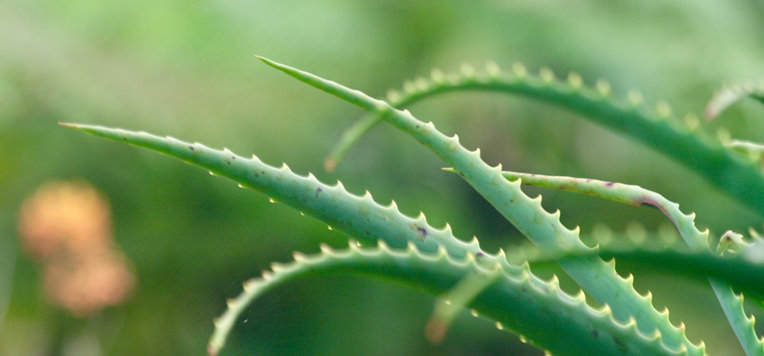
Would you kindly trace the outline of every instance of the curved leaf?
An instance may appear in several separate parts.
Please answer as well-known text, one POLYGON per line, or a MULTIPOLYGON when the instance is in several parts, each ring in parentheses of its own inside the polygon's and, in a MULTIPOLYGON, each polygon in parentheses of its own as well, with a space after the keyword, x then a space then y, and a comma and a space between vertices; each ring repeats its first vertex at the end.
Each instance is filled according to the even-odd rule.
POLYGON ((265 272, 262 278, 245 282, 243 294, 228 301, 229 309, 216 322, 216 329, 210 343, 209 354, 216 355, 242 310, 254 299, 272 289, 296 278, 333 273, 355 273, 394 280, 435 295, 447 291, 460 281, 468 277, 489 279, 488 285, 469 303, 469 307, 497 322, 497 327, 511 330, 535 345, 555 355, 667 355, 686 354, 686 350, 679 352, 669 350, 662 344, 658 334, 647 336, 639 332, 633 319, 624 324, 614 321, 608 307, 593 309, 586 304, 584 295, 571 296, 561 291, 558 284, 546 282, 532 275, 527 266, 507 268, 497 264, 490 266, 476 262, 481 258, 470 254, 462 259, 452 259, 442 250, 436 254, 420 253, 411 243, 406 250, 391 250, 381 243, 379 248, 358 248, 352 242, 348 250, 334 251, 324 246, 320 255, 308 257, 296 253, 294 263, 286 265, 274 264, 271 272, 265 272))
MULTIPOLYGON (((532 200, 521 191, 519 182, 508 182, 502 175, 501 166, 489 167, 480 157, 479 150, 469 151, 461 146, 457 136, 447 137, 437 130, 432 122, 424 123, 412 116, 410 112, 397 110, 385 102, 372 98, 361 92, 297 69, 263 58, 257 57, 267 64, 301 81, 370 111, 381 112, 383 118, 430 149, 450 165, 478 192, 535 244, 549 251, 572 248, 587 248, 578 238, 578 228, 570 231, 559 222, 559 211, 553 214, 546 212, 541 205, 540 197, 532 200)), ((684 333, 672 325, 666 316, 656 310, 649 299, 639 295, 633 288, 633 282, 620 277, 612 266, 597 258, 560 263, 561 267, 589 294, 601 303, 610 305, 617 319, 625 321, 632 317, 636 319, 638 327, 645 333, 651 333, 657 329, 670 347, 677 349, 687 348, 690 354, 705 354, 703 345, 695 345, 688 341, 684 333)))
MULTIPOLYGON (((600 80, 594 88, 585 87, 579 74, 571 73, 567 82, 557 81, 550 70, 544 69, 539 76, 530 75, 521 65, 516 65, 511 73, 502 73, 494 63, 486 67, 486 75, 477 75, 474 71, 445 75, 438 72, 430 80, 422 79, 415 84, 407 85, 403 93, 394 93, 388 96, 392 107, 402 108, 429 97, 449 92, 470 90, 491 91, 527 96, 569 109, 603 126, 640 141, 694 170, 710 182, 753 210, 764 213, 764 194, 750 194, 764 191, 764 173, 761 168, 742 155, 727 148, 717 139, 708 138, 696 130, 699 124, 697 118, 690 115, 685 119, 687 126, 678 125, 679 120, 672 117, 670 107, 661 101, 654 110, 642 105, 642 96, 637 92, 630 92, 626 101, 617 99, 610 94, 610 85, 600 80)), ((328 157, 325 166, 331 169, 338 163, 355 141, 381 120, 381 114, 375 111, 362 118, 344 132, 340 140, 328 157)))

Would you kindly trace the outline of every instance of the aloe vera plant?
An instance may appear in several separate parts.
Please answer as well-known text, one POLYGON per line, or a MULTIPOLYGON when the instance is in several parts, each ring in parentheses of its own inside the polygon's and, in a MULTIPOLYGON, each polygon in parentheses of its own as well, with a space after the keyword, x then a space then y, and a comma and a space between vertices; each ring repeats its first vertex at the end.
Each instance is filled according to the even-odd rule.
POLYGON ((430 225, 423 214, 414 219, 401 213, 394 202, 386 207, 377 203, 368 191, 362 196, 351 194, 339 183, 327 186, 312 175, 295 175, 285 163, 280 168, 265 163, 255 156, 245 158, 229 151, 142 132, 80 124, 62 124, 85 132, 157 151, 237 182, 240 187, 254 189, 352 236, 348 248, 335 250, 323 245, 319 254, 311 257, 296 253, 291 264, 273 264, 271 270, 245 283, 243 294, 229 300, 226 311, 217 319, 207 352, 212 355, 220 353, 239 315, 262 294, 297 278, 335 273, 353 273, 398 281, 433 295, 451 295, 454 302, 494 321, 497 327, 517 334, 530 343, 554 355, 706 355, 705 346, 687 339, 684 323, 677 327, 670 322, 667 310, 659 311, 652 305, 652 294, 641 295, 633 288, 633 275, 623 279, 615 270, 613 256, 656 264, 669 271, 707 278, 746 355, 764 355, 764 347, 754 330, 753 319, 744 312, 742 296, 734 293, 732 287, 760 301, 764 258, 759 251, 761 243, 738 242, 731 248, 712 250, 708 232, 696 229, 693 215, 683 214, 678 205, 659 194, 632 185, 566 177, 551 177, 510 172, 484 163, 478 150, 465 150, 456 135, 446 136, 431 122, 423 122, 400 107, 441 92, 470 89, 493 90, 527 95, 568 107, 615 130, 634 137, 678 159, 754 210, 764 213, 764 177, 759 166, 718 140, 697 133, 697 120, 690 117, 682 127, 671 120, 668 104, 660 104, 655 112, 642 108, 638 94, 630 94, 630 101, 622 102, 610 98, 610 85, 600 81, 594 89, 584 88, 580 77, 571 74, 568 83, 557 82, 549 70, 543 70, 538 77, 530 76, 522 66, 514 66, 512 73, 504 75, 496 65, 489 65, 484 76, 467 67, 459 76, 435 72, 431 81, 421 80, 411 84, 405 94, 391 94, 387 102, 284 64, 261 58, 268 65, 310 85, 371 112, 347 133, 327 162, 331 169, 359 136, 379 119, 388 122, 426 147, 467 182, 541 251, 525 259, 555 261, 582 289, 575 297, 561 290, 556 277, 546 281, 535 276, 527 263, 510 263, 503 250, 494 255, 483 250, 476 237, 469 242, 454 236, 449 225, 439 229, 430 225), (683 238, 688 248, 670 246, 654 250, 588 246, 580 240, 578 227, 571 229, 560 223, 560 212, 548 213, 541 205, 541 198, 530 198, 520 189, 523 183, 584 193, 627 204, 653 206, 665 214, 683 238), (589 306, 585 296, 595 299, 602 307, 589 306), (731 174, 738 178, 733 181, 723 179, 731 174))

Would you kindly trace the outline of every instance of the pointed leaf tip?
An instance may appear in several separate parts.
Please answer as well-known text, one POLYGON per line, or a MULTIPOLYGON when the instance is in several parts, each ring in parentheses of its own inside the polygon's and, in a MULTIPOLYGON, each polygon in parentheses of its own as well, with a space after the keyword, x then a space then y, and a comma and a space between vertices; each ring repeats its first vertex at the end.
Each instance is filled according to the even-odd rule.
POLYGON ((261 61, 270 66, 277 68, 281 68, 286 67, 285 65, 274 61, 268 58, 262 56, 256 55, 254 55, 256 59, 260 60, 261 61))

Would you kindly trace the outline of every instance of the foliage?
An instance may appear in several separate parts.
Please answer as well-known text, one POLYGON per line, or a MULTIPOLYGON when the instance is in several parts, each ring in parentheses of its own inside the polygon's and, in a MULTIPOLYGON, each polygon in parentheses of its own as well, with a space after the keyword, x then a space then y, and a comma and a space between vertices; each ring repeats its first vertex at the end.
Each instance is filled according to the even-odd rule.
MULTIPOLYGON (((525 237, 456 174, 440 171, 445 164, 384 123, 369 130, 331 174, 322 169, 322 160, 361 111, 303 86, 252 60, 251 53, 268 54, 398 104, 384 93, 393 87, 402 99, 422 82, 432 84, 430 72, 465 81, 461 68, 485 79, 488 59, 502 69, 499 80, 512 77, 515 62, 525 62, 527 84, 553 77, 552 86, 566 86, 571 69, 579 73, 582 93, 610 92, 610 101, 651 115, 671 109, 667 124, 706 137, 711 148, 726 141, 744 162, 760 157, 764 108, 755 98, 745 97, 708 122, 701 116, 712 92, 721 87, 754 88, 764 78, 761 16, 764 6, 761 1, 554 2, 522 0, 507 2, 346 1, 224 1, 10 0, 0 2, 0 257, 0 304, 8 302, 0 330, 0 355, 199 355, 213 330, 212 320, 225 309, 226 298, 237 296, 245 279, 257 275, 273 261, 288 263, 294 250, 317 255, 321 242, 341 251, 352 237, 283 204, 269 204, 268 197, 150 152, 130 149, 60 129, 55 122, 82 122, 175 135, 243 153, 255 152, 265 163, 287 162, 296 173, 314 172, 319 181, 333 183, 338 177, 355 196, 369 189, 383 206, 393 200, 407 217, 426 211, 429 225, 441 228, 448 221, 461 241, 478 235, 481 249, 493 256, 500 249, 535 256, 521 245, 525 237), (83 319, 57 307, 46 295, 45 269, 23 249, 18 254, 21 204, 50 181, 88 182, 110 203, 114 240, 131 264, 137 285, 127 301, 83 319)), ((481 147, 483 160, 515 171, 595 178, 640 185, 681 204, 682 213, 696 212, 699 231, 709 230, 712 242, 727 230, 761 229, 762 215, 723 191, 736 180, 730 173, 720 185, 681 162, 683 153, 658 151, 641 136, 601 127, 605 124, 556 102, 515 91, 458 90, 404 105, 420 119, 434 120, 441 132, 458 132, 464 147, 481 147)), ((222 354, 295 355, 497 355, 542 355, 541 351, 458 306, 460 287, 471 285, 469 278, 439 298, 402 286, 341 274, 303 279, 266 292, 238 318, 222 354), (431 344, 424 334, 450 323, 441 344, 431 344)), ((686 323, 687 338, 694 343, 704 340, 709 355, 744 354, 712 290, 705 285, 705 274, 678 272, 695 278, 691 282, 624 255, 618 257, 617 270, 621 276, 636 275, 634 288, 642 294, 650 290, 657 310, 670 307, 672 324, 686 323)), ((647 209, 576 194, 523 185, 523 192, 532 197, 543 193, 543 207, 551 213, 559 208, 564 226, 581 226, 580 237, 590 246, 610 235, 604 249, 620 249, 623 239, 641 240, 640 249, 667 244, 675 228, 658 209, 647 209)), ((531 261, 533 274, 547 281, 557 274, 562 291, 575 296, 580 287, 555 264, 531 261)), ((764 313, 746 297, 746 310, 760 319, 764 313)), ((589 305, 603 307, 590 297, 589 305)))
MULTIPOLYGON (((707 277, 747 355, 764 355, 764 346, 754 330, 753 320, 744 313, 742 297, 734 294, 729 282, 740 288, 739 273, 709 273, 706 267, 719 259, 709 251, 708 232, 696 229, 693 216, 681 213, 677 204, 640 187, 609 182, 517 174, 487 165, 481 158, 479 150, 465 150, 456 135, 449 137, 437 130, 432 122, 422 123, 407 110, 400 111, 388 103, 314 75, 260 57, 267 64, 310 85, 373 112, 435 153, 538 247, 556 256, 555 260, 584 290, 575 298, 560 290, 556 277, 546 282, 534 276, 528 267, 509 264, 503 252, 492 256, 481 249, 476 239, 467 244, 454 237, 449 226, 435 230, 422 215, 414 220, 400 213, 394 203, 387 208, 376 203, 368 192, 362 198, 348 193, 340 183, 332 187, 321 183, 311 174, 305 177, 294 174, 286 164, 280 168, 269 166, 255 156, 248 160, 225 149, 221 151, 171 138, 162 138, 145 133, 78 124, 64 124, 96 135, 156 150, 236 181, 240 187, 251 187, 329 224, 329 228, 342 230, 368 246, 379 242, 379 246, 364 249, 351 246, 349 250, 336 251, 324 246, 320 254, 310 259, 296 254, 294 265, 276 265, 260 279, 246 282, 242 296, 228 301, 228 310, 216 323, 216 331, 209 344, 209 354, 217 355, 241 311, 261 293, 296 277, 333 272, 354 272, 398 280, 434 294, 443 293, 464 278, 488 279, 460 302, 497 322, 497 327, 510 329, 529 342, 554 355, 612 354, 705 355, 705 345, 689 342, 682 327, 672 326, 667 313, 654 309, 651 295, 641 296, 633 287, 633 279, 620 278, 613 263, 606 263, 596 255, 597 247, 588 247, 579 239, 579 228, 571 230, 561 224, 559 210, 552 215, 542 208, 540 199, 531 199, 520 188, 521 181, 587 193, 635 205, 651 205, 662 211, 673 222, 692 251, 707 252, 691 256, 700 262, 682 264, 682 268, 707 277), (594 310, 587 303, 584 291, 604 306, 594 310)), ((613 127, 662 144, 654 146, 670 153, 690 149, 694 154, 691 166, 715 182, 724 176, 709 173, 720 169, 752 172, 751 185, 764 184, 759 168, 718 143, 712 143, 688 130, 682 133, 666 120, 671 110, 659 106, 657 117, 610 102, 608 85, 599 84, 599 94, 581 93, 581 80, 572 75, 568 85, 555 84, 547 71, 542 71, 540 82, 511 86, 527 80, 525 70, 516 68, 509 79, 499 79, 499 70, 491 65, 486 77, 477 77, 470 69, 462 72, 467 81, 456 79, 443 86, 443 78, 435 78, 430 93, 426 82, 420 85, 423 97, 439 91, 468 87, 532 88, 537 96, 566 104, 591 117, 609 122, 617 120, 613 127)), ((749 256, 753 247, 742 245, 746 259, 726 259, 737 269, 755 270, 762 259, 749 256)), ((742 202, 756 202, 757 196, 746 200, 742 190, 728 189, 729 193, 740 197, 742 202)), ((675 263, 676 257, 650 260, 655 263, 675 263)), ((755 298, 760 298, 761 292, 749 287, 755 298)))

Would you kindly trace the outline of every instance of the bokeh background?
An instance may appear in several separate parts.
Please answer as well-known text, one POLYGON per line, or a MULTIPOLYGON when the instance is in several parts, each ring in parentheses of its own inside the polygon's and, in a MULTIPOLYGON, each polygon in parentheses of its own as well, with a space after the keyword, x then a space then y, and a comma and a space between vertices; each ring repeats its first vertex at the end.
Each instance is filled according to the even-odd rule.
MULTIPOLYGON (((508 69, 517 60, 533 71, 547 65, 560 76, 576 70, 590 84, 599 78, 608 78, 617 97, 634 88, 642 90, 648 106, 665 99, 680 117, 687 112, 699 113, 715 89, 726 83, 764 78, 764 2, 751 0, 719 1, 542 1, 144 0, 2 0, 0 11, 0 355, 203 355, 214 317, 223 311, 226 298, 238 295, 243 281, 258 274, 273 261, 290 261, 292 251, 316 252, 320 242, 342 247, 348 237, 281 204, 269 204, 267 197, 160 155, 92 137, 55 125, 70 121, 139 129, 230 149, 244 155, 254 153, 271 164, 286 162, 298 173, 312 172, 327 183, 339 179, 354 193, 369 189, 382 204, 395 199, 403 212, 414 215, 423 209, 435 227, 450 221, 458 237, 477 235, 490 250, 522 241, 520 236, 458 178, 440 169, 444 164, 404 135, 382 124, 371 130, 333 174, 323 171, 322 160, 344 128, 363 113, 359 109, 286 77, 252 58, 256 53, 321 75, 378 96, 437 67, 450 72, 466 62, 480 68, 489 59, 508 69), (73 312, 56 304, 45 288, 45 263, 20 246, 20 205, 44 183, 63 180, 89 183, 110 203, 113 246, 135 279, 129 297, 113 306, 88 313, 73 312)), ((520 171, 590 177, 643 185, 681 203, 684 211, 697 211, 699 225, 709 227, 716 236, 727 229, 761 228, 762 217, 742 207, 685 168, 638 143, 598 127, 569 112, 524 98, 482 93, 458 93, 432 99, 411 108, 421 119, 434 120, 444 132, 459 133, 467 147, 480 147, 487 161, 520 171)), ((434 298, 391 283, 344 275, 296 281, 256 301, 235 329, 224 355, 541 355, 486 320, 460 315, 442 345, 431 345, 424 339, 424 326, 432 311, 434 298)), ((685 321, 691 340, 705 340, 712 354, 742 354, 710 291, 703 283, 688 282, 638 269, 637 289, 654 291, 657 306, 669 305, 674 323, 685 321)), ((628 207, 568 193, 543 191, 547 209, 561 209, 563 222, 588 234, 600 226, 652 236, 666 224, 658 211, 628 207)), ((754 102, 743 102, 702 128, 712 134, 722 126, 737 138, 764 141, 764 109, 754 102)))

